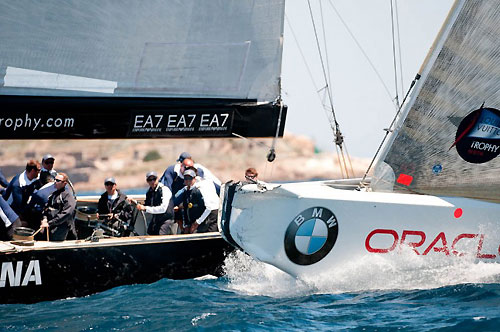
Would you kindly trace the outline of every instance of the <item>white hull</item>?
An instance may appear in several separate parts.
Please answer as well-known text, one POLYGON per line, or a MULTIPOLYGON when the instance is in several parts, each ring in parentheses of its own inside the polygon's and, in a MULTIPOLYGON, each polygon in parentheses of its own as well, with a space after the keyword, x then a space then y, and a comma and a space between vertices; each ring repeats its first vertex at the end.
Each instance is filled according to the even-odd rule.
POLYGON ((430 264, 435 261, 454 263, 462 260, 500 263, 500 204, 484 202, 470 199, 387 193, 379 193, 340 189, 327 182, 309 182, 280 185, 268 190, 260 190, 255 184, 237 185, 233 197, 229 184, 226 188, 220 227, 225 238, 258 260, 271 264, 292 275, 301 278, 324 273, 370 256, 398 261, 402 255, 410 259, 414 257, 430 264))

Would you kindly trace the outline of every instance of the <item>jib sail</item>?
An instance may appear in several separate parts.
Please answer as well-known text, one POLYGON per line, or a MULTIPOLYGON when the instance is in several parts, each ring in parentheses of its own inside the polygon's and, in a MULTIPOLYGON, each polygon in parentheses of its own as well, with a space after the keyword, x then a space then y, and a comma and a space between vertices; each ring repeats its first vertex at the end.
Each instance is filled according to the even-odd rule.
POLYGON ((461 0, 456 2, 421 70, 421 77, 390 140, 376 166, 372 188, 379 191, 388 190, 450 196, 460 196, 500 202, 500 95, 500 7, 496 0, 461 0))

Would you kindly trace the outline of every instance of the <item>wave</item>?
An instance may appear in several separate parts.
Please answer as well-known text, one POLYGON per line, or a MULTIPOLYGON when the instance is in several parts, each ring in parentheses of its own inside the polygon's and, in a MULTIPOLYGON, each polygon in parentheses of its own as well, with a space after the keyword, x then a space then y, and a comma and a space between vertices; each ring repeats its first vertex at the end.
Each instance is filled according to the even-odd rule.
POLYGON ((240 251, 236 251, 225 260, 225 270, 228 280, 228 288, 241 293, 251 295, 261 295, 273 297, 297 297, 318 294, 338 294, 342 293, 384 290, 427 290, 454 285, 500 283, 500 263, 476 262, 474 258, 446 259, 439 257, 428 257, 416 256, 412 253, 389 255, 378 255, 368 254, 339 268, 333 269, 322 274, 309 276, 301 279, 297 279, 270 265, 257 261, 240 251))

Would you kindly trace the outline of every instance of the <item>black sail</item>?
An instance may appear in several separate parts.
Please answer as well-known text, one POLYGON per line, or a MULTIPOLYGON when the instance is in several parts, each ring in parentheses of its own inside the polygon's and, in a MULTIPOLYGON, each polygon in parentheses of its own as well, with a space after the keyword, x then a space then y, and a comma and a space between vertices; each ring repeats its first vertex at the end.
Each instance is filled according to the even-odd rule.
POLYGON ((234 134, 259 137, 282 135, 287 111, 279 102, 284 12, 284 0, 203 1, 199 0, 174 1, 152 0, 147 2, 102 0, 80 1, 49 0, 35 3, 27 0, 7 0, 0 3, 0 138, 120 138, 163 137, 228 137, 234 134), (278 129, 280 113, 282 118, 278 129))

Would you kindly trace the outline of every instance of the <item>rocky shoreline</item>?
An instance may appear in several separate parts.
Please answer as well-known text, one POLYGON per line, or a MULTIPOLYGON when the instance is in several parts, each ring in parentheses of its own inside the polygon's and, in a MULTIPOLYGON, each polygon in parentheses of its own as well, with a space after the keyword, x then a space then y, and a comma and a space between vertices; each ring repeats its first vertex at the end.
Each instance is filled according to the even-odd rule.
MULTIPOLYGON (((230 180, 243 180, 245 168, 253 167, 258 170, 260 179, 266 181, 304 181, 314 179, 327 179, 342 178, 338 157, 332 153, 316 151, 313 140, 306 137, 285 133, 284 138, 277 141, 276 149, 277 157, 273 163, 267 162, 266 156, 273 139, 141 139, 91 140, 69 140, 5 141, 0 152, 0 168, 9 180, 16 174, 22 172, 28 159, 40 160, 42 155, 50 153, 56 158, 55 169, 67 173, 74 184, 77 191, 100 190, 106 177, 114 176, 122 189, 146 187, 144 176, 150 169, 162 174, 166 167, 174 163, 181 152, 186 151, 191 153, 195 161, 207 167, 224 182, 230 180)), ((363 176, 369 163, 369 159, 351 157, 353 176, 363 176)))

